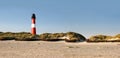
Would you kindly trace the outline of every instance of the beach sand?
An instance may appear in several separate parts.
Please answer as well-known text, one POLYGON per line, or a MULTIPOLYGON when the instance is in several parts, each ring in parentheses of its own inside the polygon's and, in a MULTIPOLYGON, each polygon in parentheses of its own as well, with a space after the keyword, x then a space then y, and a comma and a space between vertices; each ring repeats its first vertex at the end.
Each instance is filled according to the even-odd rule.
POLYGON ((69 43, 62 41, 53 42, 45 41, 0 41, 0 58, 120 58, 120 42, 111 43, 113 42, 105 43, 89 43, 83 42, 73 43, 69 43))

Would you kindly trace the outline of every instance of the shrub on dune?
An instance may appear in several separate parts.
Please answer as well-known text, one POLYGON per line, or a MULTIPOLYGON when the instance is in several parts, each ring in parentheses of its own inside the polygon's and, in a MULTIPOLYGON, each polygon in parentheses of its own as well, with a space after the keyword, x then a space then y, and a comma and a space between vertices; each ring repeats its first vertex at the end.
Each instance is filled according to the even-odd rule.
POLYGON ((67 42, 71 42, 84 41, 86 40, 86 38, 80 34, 73 32, 69 32, 67 33, 52 33, 54 34, 50 33, 44 33, 40 35, 40 39, 46 41, 54 41, 65 40, 67 42), (70 38, 67 38, 68 37, 70 38))
POLYGON ((119 38, 120 40, 120 34, 118 34, 114 37, 117 38, 119 38))
POLYGON ((0 34, 2 33, 4 32, 0 32, 0 34))
POLYGON ((15 39, 14 34, 15 33, 8 32, 4 32, 6 33, 1 32, 0 35, 0 40, 14 40, 15 39))
POLYGON ((118 34, 114 36, 111 40, 113 42, 120 42, 120 34, 118 34))
POLYGON ((87 40, 90 41, 100 41, 105 40, 106 36, 104 35, 95 35, 97 36, 92 36, 87 40))
POLYGON ((24 32, 14 33, 10 32, 6 32, 4 33, 0 33, 0 40, 10 40, 23 41, 29 41, 38 40, 39 36, 37 35, 32 35, 32 34, 28 32, 24 32))
POLYGON ((19 33, 16 33, 15 36, 15 40, 18 41, 32 41, 39 40, 38 37, 38 35, 33 35, 29 33, 23 32, 19 33))
POLYGON ((87 38, 87 42, 107 42, 112 41, 110 40, 114 37, 110 36, 102 35, 97 35, 95 36, 91 36, 88 40, 87 38))
POLYGON ((49 33, 48 38, 45 39, 48 41, 58 41, 58 37, 57 34, 50 34, 49 33))
POLYGON ((46 41, 58 41, 62 39, 58 38, 64 35, 63 34, 57 33, 51 34, 53 33, 44 33, 40 35, 40 39, 46 41))
POLYGON ((78 33, 72 32, 68 32, 66 33, 66 37, 65 41, 68 42, 80 42, 81 40, 81 42, 86 40, 86 38, 82 35, 78 33))
POLYGON ((59 37, 63 37, 67 34, 65 33, 58 33, 57 37, 58 36, 59 37))
POLYGON ((0 35, 0 40, 14 40, 16 38, 13 37, 1 36, 0 35))
POLYGON ((53 33, 55 34, 51 34, 50 37, 51 41, 54 41, 65 40, 61 37, 63 37, 67 34, 63 33, 53 33))
POLYGON ((50 37, 48 36, 52 33, 42 33, 44 34, 40 34, 39 38, 41 39, 39 40, 45 40, 45 41, 50 37))

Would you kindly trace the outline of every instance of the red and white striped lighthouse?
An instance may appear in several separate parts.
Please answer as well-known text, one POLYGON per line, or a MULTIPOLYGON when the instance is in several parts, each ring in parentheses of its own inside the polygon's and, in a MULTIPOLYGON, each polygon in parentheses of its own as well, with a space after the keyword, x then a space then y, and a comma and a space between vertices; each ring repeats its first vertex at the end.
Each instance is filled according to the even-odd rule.
POLYGON ((36 24, 35 26, 36 22, 36 17, 34 13, 33 12, 31 19, 32 19, 32 23, 31 28, 32 26, 31 33, 31 34, 36 35, 36 24))

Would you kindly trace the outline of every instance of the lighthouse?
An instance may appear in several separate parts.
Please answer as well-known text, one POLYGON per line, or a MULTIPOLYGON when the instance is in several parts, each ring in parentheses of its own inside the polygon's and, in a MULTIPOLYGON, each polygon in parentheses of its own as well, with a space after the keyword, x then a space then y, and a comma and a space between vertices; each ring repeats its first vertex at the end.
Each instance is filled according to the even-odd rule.
POLYGON ((34 13, 33 13, 31 18, 32 20, 31 29, 31 33, 32 35, 36 35, 36 17, 34 13))

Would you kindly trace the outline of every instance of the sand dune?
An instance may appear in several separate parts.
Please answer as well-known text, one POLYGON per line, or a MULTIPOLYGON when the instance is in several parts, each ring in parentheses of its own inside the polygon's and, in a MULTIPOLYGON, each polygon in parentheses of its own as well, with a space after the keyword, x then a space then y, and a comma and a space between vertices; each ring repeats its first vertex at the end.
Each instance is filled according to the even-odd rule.
POLYGON ((112 43, 108 42, 110 43, 88 43, 84 42, 80 43, 82 42, 74 43, 69 43, 62 41, 55 42, 39 41, 0 41, 0 58, 120 58, 120 43, 118 42, 112 43))

